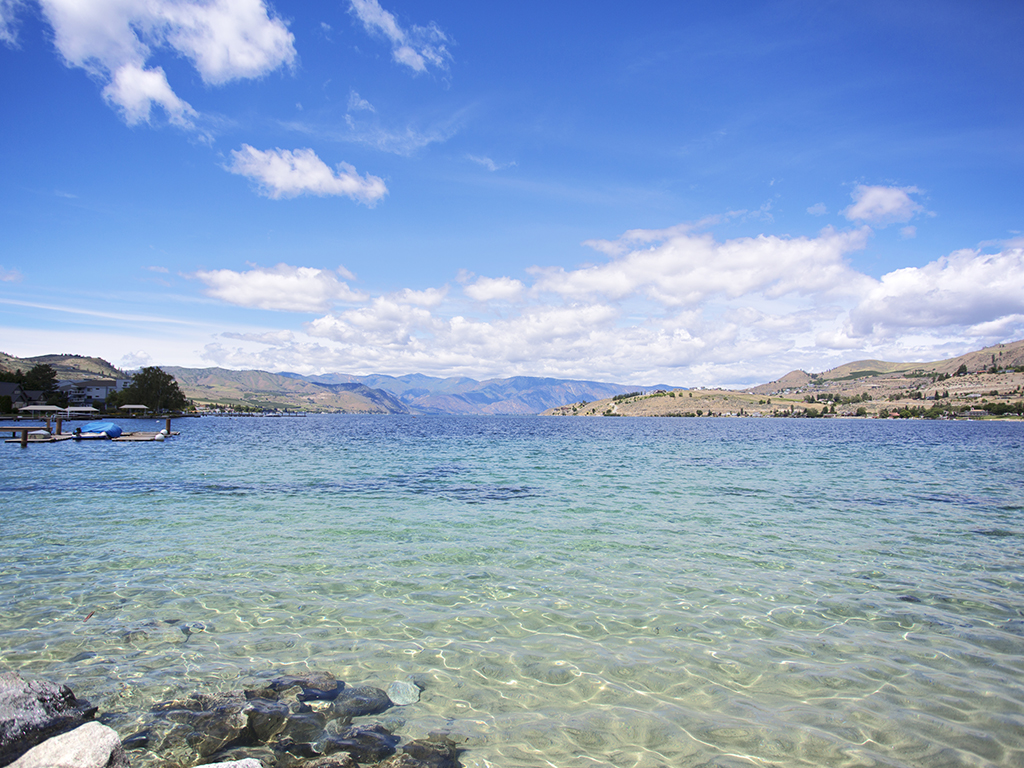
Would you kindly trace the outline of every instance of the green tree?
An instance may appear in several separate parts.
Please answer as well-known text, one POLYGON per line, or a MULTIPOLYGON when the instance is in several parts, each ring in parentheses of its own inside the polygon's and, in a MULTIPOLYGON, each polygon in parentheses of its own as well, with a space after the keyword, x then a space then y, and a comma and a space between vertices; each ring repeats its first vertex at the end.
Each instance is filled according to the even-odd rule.
POLYGON ((37 390, 49 394, 56 391, 58 381, 56 371, 48 364, 37 364, 25 374, 21 383, 23 390, 37 390))
POLYGON ((189 407, 189 403, 174 377, 157 367, 146 367, 133 376, 132 384, 117 394, 117 405, 132 403, 146 405, 151 411, 181 411, 189 407))

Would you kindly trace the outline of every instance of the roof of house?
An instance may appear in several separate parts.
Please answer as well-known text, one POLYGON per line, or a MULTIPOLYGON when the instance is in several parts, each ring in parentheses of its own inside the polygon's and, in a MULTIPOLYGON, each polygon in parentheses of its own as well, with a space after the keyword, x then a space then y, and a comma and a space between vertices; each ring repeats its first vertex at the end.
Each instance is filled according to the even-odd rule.
POLYGON ((22 389, 20 384, 13 382, 0 382, 0 396, 8 396, 13 397, 18 394, 24 395, 24 391, 22 389))

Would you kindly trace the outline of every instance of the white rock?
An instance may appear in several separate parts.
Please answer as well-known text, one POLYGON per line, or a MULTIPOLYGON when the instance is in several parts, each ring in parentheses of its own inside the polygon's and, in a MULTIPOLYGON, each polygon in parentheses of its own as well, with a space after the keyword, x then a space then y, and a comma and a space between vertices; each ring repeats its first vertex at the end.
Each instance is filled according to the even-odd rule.
POLYGON ((48 739, 27 752, 14 762, 10 764, 10 768, 129 768, 129 763, 119 737, 114 730, 97 722, 89 722, 69 732, 48 739))
POLYGON ((395 681, 389 685, 386 692, 389 698, 395 705, 400 706, 411 704, 418 702, 420 697, 420 689, 413 683, 406 681, 395 681))

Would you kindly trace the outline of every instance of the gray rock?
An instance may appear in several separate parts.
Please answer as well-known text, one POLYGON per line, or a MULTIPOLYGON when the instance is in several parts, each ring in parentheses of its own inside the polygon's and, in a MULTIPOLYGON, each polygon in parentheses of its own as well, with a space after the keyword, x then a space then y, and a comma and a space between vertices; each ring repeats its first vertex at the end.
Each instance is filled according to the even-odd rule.
POLYGON ((89 722, 69 732, 53 737, 34 747, 11 764, 10 768, 129 768, 128 759, 116 731, 97 722, 89 722))
POLYGON ((458 749, 454 742, 445 737, 414 740, 407 743, 403 748, 403 752, 419 761, 427 768, 457 768, 460 764, 458 760, 458 749))
POLYGON ((384 691, 372 686, 356 686, 345 688, 339 693, 332 706, 334 712, 337 717, 350 722, 352 718, 382 713, 392 705, 392 701, 384 691))
POLYGON ((265 743, 270 741, 285 728, 286 723, 291 713, 287 705, 282 702, 259 698, 249 699, 247 712, 248 724, 258 742, 265 743))
POLYGON ((404 681, 394 681, 388 687, 386 692, 391 701, 398 706, 402 706, 412 704, 418 702, 420 697, 420 688, 412 682, 404 681))
POLYGON ((328 754, 339 752, 347 752, 358 764, 371 763, 377 763, 394 754, 396 745, 399 743, 399 739, 377 723, 372 725, 354 726, 338 736, 332 736, 321 742, 324 752, 328 754))
POLYGON ((96 711, 87 701, 76 698, 70 688, 45 681, 27 681, 14 672, 0 673, 0 765, 5 765, 15 760, 31 748, 50 737, 76 728, 92 718, 96 711))
POLYGON ((286 690, 297 685, 301 687, 302 691, 298 696, 299 701, 320 700, 333 700, 344 687, 345 683, 336 679, 330 672, 310 672, 305 674, 281 676, 271 681, 269 687, 273 690, 278 692, 286 690))
POLYGON ((302 762, 301 768, 360 768, 352 756, 346 753, 336 753, 338 754, 318 758, 302 762))

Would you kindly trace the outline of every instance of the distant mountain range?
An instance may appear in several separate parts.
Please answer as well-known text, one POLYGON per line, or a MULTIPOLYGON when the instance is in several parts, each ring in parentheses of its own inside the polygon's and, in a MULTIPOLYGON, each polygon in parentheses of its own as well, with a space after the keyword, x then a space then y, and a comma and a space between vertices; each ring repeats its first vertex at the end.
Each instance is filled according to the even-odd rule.
POLYGON ((292 373, 270 373, 255 371, 231 371, 223 369, 191 369, 165 366, 164 370, 173 375, 187 396, 199 402, 243 403, 268 407, 295 407, 310 410, 341 410, 347 412, 481 415, 537 413, 566 402, 602 399, 637 388, 631 385, 537 377, 515 377, 480 381, 465 377, 440 378, 417 374, 400 376, 331 374, 308 376, 292 373))
MULTIPOLYGON (((641 385, 523 376, 479 381, 468 377, 437 378, 421 374, 356 376, 338 373, 310 376, 294 373, 160 366, 175 377, 186 396, 200 404, 242 405, 267 409, 386 414, 534 414, 571 403, 602 401, 627 392, 683 389, 669 384, 641 385)), ((969 371, 982 371, 992 366, 1011 367, 1024 365, 1024 340, 979 350, 954 358, 928 363, 893 363, 874 360, 852 362, 819 374, 793 371, 778 380, 744 390, 751 394, 766 394, 819 382, 862 379, 904 372, 953 373, 963 364, 969 371)), ((114 378, 126 375, 103 359, 64 354, 19 358, 0 353, 0 371, 26 370, 40 363, 52 365, 61 379, 114 378)))

